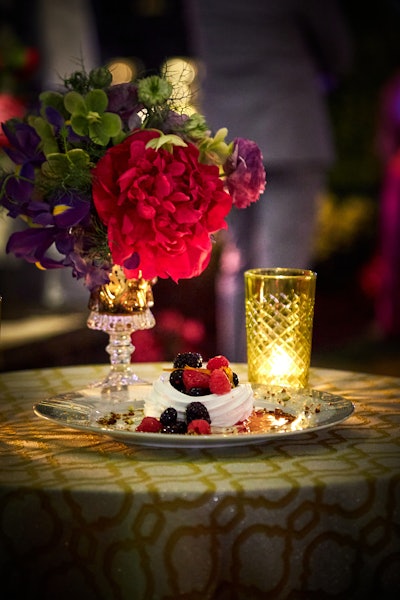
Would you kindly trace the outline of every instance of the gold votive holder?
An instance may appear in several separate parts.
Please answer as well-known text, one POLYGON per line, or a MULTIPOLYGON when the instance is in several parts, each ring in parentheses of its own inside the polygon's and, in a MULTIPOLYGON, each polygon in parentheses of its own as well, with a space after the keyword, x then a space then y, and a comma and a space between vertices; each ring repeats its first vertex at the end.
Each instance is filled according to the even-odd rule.
POLYGON ((308 382, 311 354, 316 282, 317 273, 309 270, 290 268, 261 268, 245 271, 245 298, 248 376, 250 382, 255 383, 296 388, 306 387, 308 382))

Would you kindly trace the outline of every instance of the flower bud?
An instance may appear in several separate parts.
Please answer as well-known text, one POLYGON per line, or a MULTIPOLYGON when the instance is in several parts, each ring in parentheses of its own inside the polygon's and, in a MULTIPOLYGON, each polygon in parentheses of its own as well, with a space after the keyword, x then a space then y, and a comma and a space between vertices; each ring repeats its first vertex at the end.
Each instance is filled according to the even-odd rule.
POLYGON ((110 71, 105 67, 100 67, 94 69, 90 71, 89 76, 89 84, 92 88, 96 88, 103 89, 107 88, 111 85, 112 81, 112 75, 110 71))

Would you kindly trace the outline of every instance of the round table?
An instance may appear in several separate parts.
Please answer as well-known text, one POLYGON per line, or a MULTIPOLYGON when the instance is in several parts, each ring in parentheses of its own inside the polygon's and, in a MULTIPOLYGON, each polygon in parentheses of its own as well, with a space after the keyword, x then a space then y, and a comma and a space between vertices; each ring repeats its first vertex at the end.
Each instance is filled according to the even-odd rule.
MULTIPOLYGON (((399 598, 400 588, 400 378, 312 368, 310 382, 313 388, 341 395, 354 403, 355 411, 349 419, 328 429, 254 445, 208 449, 154 448, 123 444, 105 436, 70 429, 37 417, 32 409, 33 404, 57 393, 75 390, 106 374, 107 365, 47 369, 4 373, 0 377, 1 454, 0 463, 0 531, 1 597, 7 600, 23 597, 57 600, 208 599, 367 599, 399 598)), ((167 364, 136 364, 137 375, 152 381, 167 364)), ((246 378, 246 365, 234 365, 242 381, 246 378)))

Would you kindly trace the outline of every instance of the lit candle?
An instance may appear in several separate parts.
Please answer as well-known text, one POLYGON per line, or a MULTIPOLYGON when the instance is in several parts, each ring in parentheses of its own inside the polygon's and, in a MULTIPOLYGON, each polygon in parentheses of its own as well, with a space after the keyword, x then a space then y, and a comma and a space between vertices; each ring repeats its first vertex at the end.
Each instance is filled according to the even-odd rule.
POLYGON ((309 270, 275 268, 277 269, 253 269, 245 273, 246 293, 246 315, 248 370, 250 382, 297 388, 307 386, 310 362, 316 274, 309 270))

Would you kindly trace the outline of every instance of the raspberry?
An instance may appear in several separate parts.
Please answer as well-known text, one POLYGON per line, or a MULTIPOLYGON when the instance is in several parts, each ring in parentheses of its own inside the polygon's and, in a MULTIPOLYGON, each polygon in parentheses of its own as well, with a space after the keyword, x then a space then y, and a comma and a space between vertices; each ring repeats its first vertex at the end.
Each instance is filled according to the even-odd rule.
POLYGON ((187 428, 187 433, 190 434, 204 434, 206 435, 211 433, 211 430, 210 425, 206 420, 202 419, 196 419, 192 421, 191 421, 187 428))
POLYGON ((163 411, 160 417, 160 423, 164 426, 168 426, 173 425, 176 423, 177 419, 177 413, 176 409, 172 407, 169 407, 163 411))
POLYGON ((218 355, 208 360, 207 369, 212 370, 217 369, 221 367, 225 367, 229 366, 229 362, 227 358, 222 355, 218 355))
POLYGON ((231 384, 228 377, 222 368, 221 369, 217 369, 211 372, 210 379, 210 392, 216 394, 221 395, 227 393, 231 390, 231 384))
POLYGON ((194 368, 198 368, 202 367, 202 358, 200 354, 191 352, 187 352, 185 353, 178 353, 173 363, 174 368, 184 368, 185 366, 189 366, 194 368))
POLYGON ((209 414, 209 413, 205 405, 198 401, 194 401, 189 404, 186 408, 186 421, 189 425, 189 423, 194 420, 204 420, 211 424, 211 420, 209 414))
POLYGON ((209 374, 195 369, 184 369, 183 374, 183 383, 187 392, 190 388, 204 388, 209 389, 209 384, 210 378, 209 374))
POLYGON ((136 431, 147 432, 158 433, 161 429, 161 424, 158 419, 157 419, 153 417, 144 417, 141 422, 136 428, 136 431))

